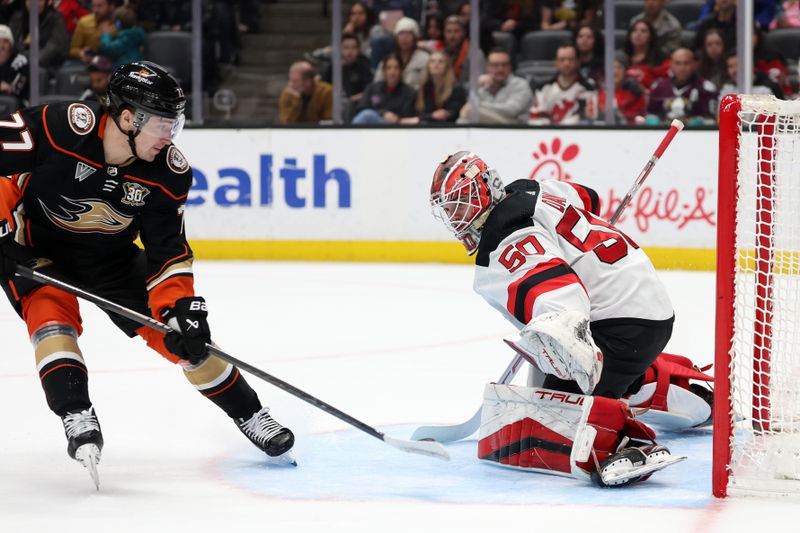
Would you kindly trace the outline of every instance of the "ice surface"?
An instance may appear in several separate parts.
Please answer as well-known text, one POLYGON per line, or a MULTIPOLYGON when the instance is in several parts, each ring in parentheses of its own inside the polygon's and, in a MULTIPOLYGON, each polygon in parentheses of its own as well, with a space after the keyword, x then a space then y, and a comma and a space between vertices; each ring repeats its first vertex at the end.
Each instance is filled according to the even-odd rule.
MULTIPOLYGON (((478 464, 474 439, 447 446, 453 457, 449 463, 401 452, 254 378, 248 379, 279 421, 292 427, 298 435, 298 468, 269 465, 223 414, 187 384, 178 369, 115 329, 101 311, 84 303, 85 332, 80 342, 90 371, 90 388, 106 441, 100 466, 101 490, 96 492, 86 471, 68 458, 61 423, 46 407, 23 324, 7 305, 0 314, 3 348, 0 363, 0 391, 5 405, 0 433, 0 532, 262 532, 507 531, 556 527, 561 531, 601 531, 762 532, 795 529, 798 504, 784 501, 744 499, 714 500, 710 495, 710 430, 661 435, 659 440, 690 459, 655 475, 650 481, 628 489, 602 490, 576 480, 533 474, 478 464)), ((472 291, 472 270, 465 266, 301 263, 197 262, 197 290, 209 303, 213 336, 223 349, 305 390, 390 435, 407 439, 418 424, 463 422, 480 404, 483 385, 499 376, 513 354, 500 340, 515 330, 472 291)), ((713 359, 714 282, 712 273, 661 272, 677 311, 674 337, 667 349, 705 363, 713 359)))

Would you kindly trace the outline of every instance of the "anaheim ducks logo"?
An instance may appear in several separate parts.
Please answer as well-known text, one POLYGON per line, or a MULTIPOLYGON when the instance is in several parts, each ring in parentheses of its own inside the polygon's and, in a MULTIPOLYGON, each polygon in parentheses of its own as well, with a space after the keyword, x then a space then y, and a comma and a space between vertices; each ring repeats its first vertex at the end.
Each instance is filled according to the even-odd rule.
POLYGON ((92 130, 95 124, 95 115, 89 107, 83 104, 75 103, 68 106, 68 115, 70 128, 78 135, 86 135, 92 130))
POLYGON ((120 233, 130 226, 134 218, 119 212, 106 202, 98 199, 74 200, 61 196, 68 206, 59 205, 60 214, 48 208, 40 199, 39 203, 48 219, 54 224, 59 227, 75 233, 92 233, 111 234, 120 233))

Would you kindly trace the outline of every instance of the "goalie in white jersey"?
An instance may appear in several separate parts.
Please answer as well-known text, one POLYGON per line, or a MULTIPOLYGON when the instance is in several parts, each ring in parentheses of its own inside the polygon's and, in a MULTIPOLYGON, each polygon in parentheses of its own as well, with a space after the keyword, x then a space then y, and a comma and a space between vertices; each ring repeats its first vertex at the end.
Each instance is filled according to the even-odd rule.
POLYGON ((476 258, 475 290, 520 329, 520 338, 511 344, 545 375, 541 388, 489 384, 486 389, 479 446, 479 457, 512 466, 580 477, 590 475, 601 485, 622 485, 648 478, 651 473, 679 460, 654 442, 655 432, 641 421, 633 418, 628 405, 618 399, 637 394, 631 401, 663 413, 673 426, 690 426, 705 420, 711 414, 709 405, 688 389, 688 379, 712 379, 696 370, 688 359, 661 353, 671 335, 674 318, 672 304, 648 257, 626 234, 598 217, 599 199, 595 191, 577 184, 553 181, 518 180, 504 187, 499 175, 474 153, 462 151, 447 157, 435 170, 430 199, 434 212, 476 258), (678 413, 669 413, 667 395, 678 413), (653 385, 643 392, 644 381, 653 385), (658 391, 659 372, 663 387, 658 391))

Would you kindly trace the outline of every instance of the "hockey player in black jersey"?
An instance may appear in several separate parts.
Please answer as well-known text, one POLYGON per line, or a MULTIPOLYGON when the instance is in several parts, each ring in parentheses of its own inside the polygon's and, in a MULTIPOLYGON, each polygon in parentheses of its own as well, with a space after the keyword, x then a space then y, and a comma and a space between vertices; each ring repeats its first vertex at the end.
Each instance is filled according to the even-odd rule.
POLYGON ((185 376, 198 390, 231 417, 243 434, 268 455, 289 457, 295 439, 291 431, 275 422, 237 368, 207 353, 205 345, 211 341, 205 300, 193 293, 192 252, 184 236, 183 206, 192 182, 192 169, 173 141, 183 127, 186 99, 177 81, 159 65, 144 61, 121 66, 113 75, 103 105, 80 102, 43 105, 20 110, 0 120, 0 176, 0 218, 0 279, 9 299, 27 325, 48 407, 63 420, 70 456, 89 468, 97 484, 96 467, 104 443, 99 422, 89 397, 87 369, 77 342, 82 330, 77 298, 56 288, 37 284, 13 275, 16 262, 35 264, 100 296, 168 323, 175 331, 166 336, 109 312, 110 320, 130 337, 138 335, 169 361, 183 365, 185 376), (143 250, 134 242, 140 238, 143 250))
POLYGON ((570 182, 518 180, 504 187, 499 174, 474 153, 464 151, 448 156, 434 172, 430 199, 434 213, 475 257, 475 290, 520 330, 519 338, 509 342, 535 368, 527 388, 502 384, 487 384, 480 429, 479 457, 506 465, 576 477, 593 478, 602 486, 619 486, 646 479, 655 471, 681 459, 655 443, 655 432, 630 410, 649 411, 650 421, 674 429, 704 423, 710 415, 710 405, 689 386, 689 379, 712 380, 694 368, 687 358, 661 352, 671 336, 674 313, 669 297, 648 257, 625 233, 600 218, 598 195, 587 187, 570 182))

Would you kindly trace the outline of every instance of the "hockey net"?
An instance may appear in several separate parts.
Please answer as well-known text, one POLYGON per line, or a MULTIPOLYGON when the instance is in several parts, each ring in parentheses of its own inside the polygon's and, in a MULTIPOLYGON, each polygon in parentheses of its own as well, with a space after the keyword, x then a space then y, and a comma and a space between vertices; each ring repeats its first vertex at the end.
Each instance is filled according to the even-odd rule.
POLYGON ((720 498, 732 494, 775 494, 800 495, 800 101, 789 102, 763 96, 729 95, 722 99, 720 110, 720 133, 717 264, 717 295, 715 379, 713 493, 720 498))

